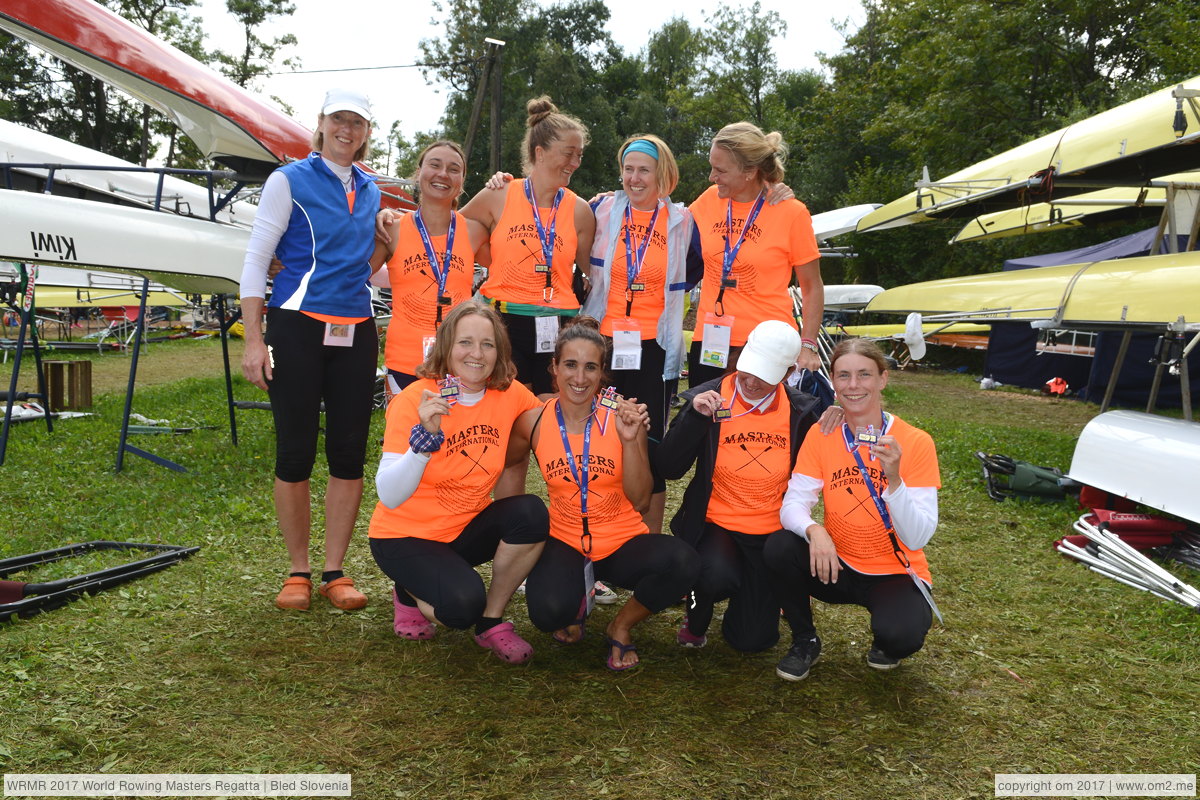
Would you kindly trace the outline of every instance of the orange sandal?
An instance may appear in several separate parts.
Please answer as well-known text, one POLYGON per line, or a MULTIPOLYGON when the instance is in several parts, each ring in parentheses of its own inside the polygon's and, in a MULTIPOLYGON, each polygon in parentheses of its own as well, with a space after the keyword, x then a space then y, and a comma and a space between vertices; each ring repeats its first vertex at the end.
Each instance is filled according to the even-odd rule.
POLYGON ((319 590, 320 594, 324 596, 337 608, 344 610, 352 610, 364 608, 367 603, 367 596, 355 589, 353 580, 344 576, 321 585, 319 590))
POLYGON ((309 610, 312 585, 311 579, 297 576, 293 576, 286 579, 281 590, 275 599, 275 603, 278 608, 290 610, 309 610))

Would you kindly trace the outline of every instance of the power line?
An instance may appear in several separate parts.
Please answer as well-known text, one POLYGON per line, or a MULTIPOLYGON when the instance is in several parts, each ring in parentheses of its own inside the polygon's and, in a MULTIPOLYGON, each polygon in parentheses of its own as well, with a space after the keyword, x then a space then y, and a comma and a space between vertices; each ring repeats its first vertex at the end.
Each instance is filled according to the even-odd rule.
POLYGON ((475 59, 453 62, 431 63, 418 63, 402 65, 391 65, 362 67, 302 70, 272 73, 272 77, 291 75, 346 72, 357 71, 371 71, 388 69, 453 67, 474 65, 486 59, 484 58, 475 59))

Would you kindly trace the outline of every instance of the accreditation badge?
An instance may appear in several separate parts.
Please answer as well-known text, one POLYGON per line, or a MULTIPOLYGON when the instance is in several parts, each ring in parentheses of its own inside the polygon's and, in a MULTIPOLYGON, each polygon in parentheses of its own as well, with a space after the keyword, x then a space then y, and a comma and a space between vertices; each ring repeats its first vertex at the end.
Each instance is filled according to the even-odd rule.
POLYGON ((642 343, 640 325, 636 319, 628 318, 622 318, 613 322, 613 345, 612 370, 641 370, 642 343))
POLYGON ((559 332, 559 318, 556 314, 549 316, 540 316, 535 318, 535 353, 553 353, 559 332))
POLYGON ((584 590, 586 601, 586 612, 585 616, 589 615, 593 612, 595 604, 595 578, 593 561, 589 558, 585 556, 583 572, 584 590))
POLYGON ((702 331, 703 336, 700 362, 704 365, 723 369, 728 367, 732 329, 735 318, 729 315, 718 315, 709 311, 705 316, 705 320, 702 331))
POLYGON ((325 326, 325 333, 323 343, 328 346, 349 347, 353 345, 355 325, 348 323, 337 323, 327 322, 325 326))

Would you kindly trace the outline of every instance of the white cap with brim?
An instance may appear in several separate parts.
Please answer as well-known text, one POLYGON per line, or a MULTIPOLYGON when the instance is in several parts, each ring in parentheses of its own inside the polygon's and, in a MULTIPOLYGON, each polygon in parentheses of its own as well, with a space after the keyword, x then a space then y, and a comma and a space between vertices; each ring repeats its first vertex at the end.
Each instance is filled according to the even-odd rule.
POLYGON ((781 382, 791 367, 795 365, 801 351, 801 339, 799 333, 791 326, 781 320, 768 320, 759 324, 750 334, 738 360, 736 367, 738 371, 748 373, 767 383, 776 384, 781 382))
POLYGON ((338 111, 351 111, 361 116, 369 122, 372 117, 370 100, 366 94, 350 89, 335 88, 328 91, 322 105, 322 114, 329 115, 338 111))

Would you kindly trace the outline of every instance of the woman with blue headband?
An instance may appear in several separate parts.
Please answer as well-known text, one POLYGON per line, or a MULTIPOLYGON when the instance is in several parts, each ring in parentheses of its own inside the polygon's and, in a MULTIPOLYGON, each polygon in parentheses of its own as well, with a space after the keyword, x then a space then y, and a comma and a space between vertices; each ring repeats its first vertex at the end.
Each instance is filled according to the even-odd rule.
MULTIPOLYGON (((591 253, 592 286, 581 313, 599 319, 602 333, 614 342, 610 374, 618 394, 646 405, 650 416, 649 440, 652 451, 663 438, 670 392, 680 374, 684 357, 682 325, 687 277, 687 262, 693 229, 692 218, 683 205, 670 202, 669 196, 678 183, 679 171, 672 151, 661 138, 646 134, 628 138, 616 154, 623 188, 595 203, 596 234, 591 253)), ((661 533, 665 500, 665 481, 655 472, 650 506, 644 517, 652 533, 661 533)))

